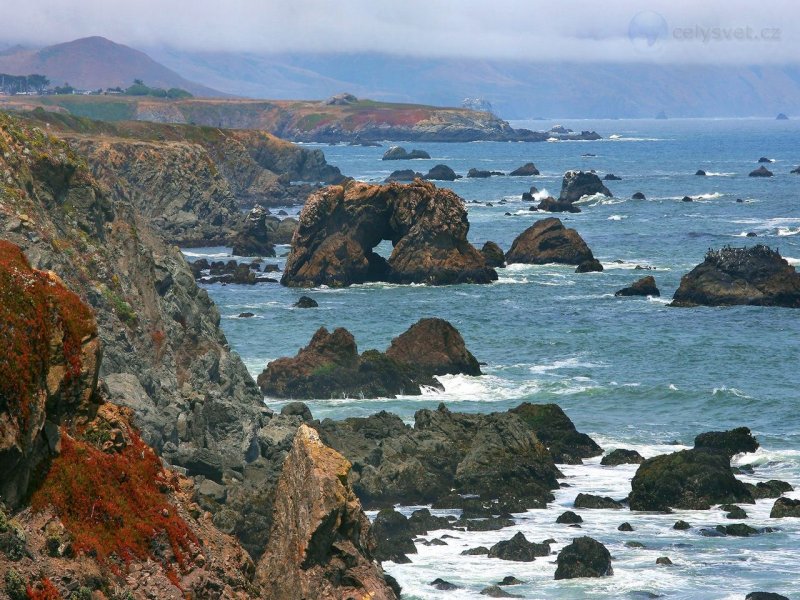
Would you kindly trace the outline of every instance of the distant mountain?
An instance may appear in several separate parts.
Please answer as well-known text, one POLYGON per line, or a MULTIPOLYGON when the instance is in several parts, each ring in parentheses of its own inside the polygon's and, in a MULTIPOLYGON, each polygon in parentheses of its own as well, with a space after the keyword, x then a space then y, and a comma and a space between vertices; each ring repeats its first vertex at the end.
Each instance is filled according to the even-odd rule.
POLYGON ((102 37, 88 37, 39 49, 32 49, 15 46, 0 52, 0 72, 17 75, 36 73, 46 75, 54 85, 68 84, 80 89, 93 89, 111 87, 129 87, 137 77, 151 87, 182 88, 197 96, 214 97, 225 95, 218 91, 185 79, 177 73, 150 58, 147 54, 124 45, 115 43, 102 37))
POLYGON ((800 114, 800 66, 726 66, 583 63, 540 63, 536 62, 462 59, 428 59, 377 54, 288 54, 268 56, 244 53, 194 53, 165 49, 151 49, 150 54, 185 76, 232 94, 264 98, 284 98, 321 99, 343 91, 383 101, 420 103, 442 106, 459 106, 465 97, 480 98, 490 102, 497 114, 506 119, 546 117, 594 117, 598 118, 639 117, 653 118, 662 110, 672 117, 773 116, 779 112, 800 114))

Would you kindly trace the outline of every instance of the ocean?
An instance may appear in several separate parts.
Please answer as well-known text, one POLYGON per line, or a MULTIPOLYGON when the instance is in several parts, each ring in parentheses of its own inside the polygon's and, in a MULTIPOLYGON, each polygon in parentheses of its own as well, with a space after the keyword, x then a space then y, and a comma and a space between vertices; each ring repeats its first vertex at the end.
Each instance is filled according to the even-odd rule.
MULTIPOLYGON (((707 249, 767 243, 795 265, 800 263, 800 176, 788 173, 800 163, 800 121, 671 119, 649 120, 561 121, 573 130, 597 130, 603 140, 547 143, 402 143, 429 152, 432 160, 380 161, 389 144, 379 148, 319 145, 329 162, 356 179, 380 182, 394 169, 412 168, 423 173, 442 162, 464 176, 470 167, 508 172, 529 161, 535 163, 542 175, 435 182, 453 190, 467 201, 470 224, 469 240, 478 247, 490 239, 507 251, 515 237, 535 221, 551 214, 532 212, 520 195, 534 185, 545 195, 558 196, 564 171, 575 168, 619 175, 623 180, 605 182, 615 197, 581 201, 582 213, 557 215, 584 238, 606 271, 576 275, 574 267, 517 265, 498 270, 499 280, 493 284, 437 287, 370 284, 341 289, 288 289, 275 284, 205 286, 221 311, 223 331, 255 377, 274 358, 296 354, 318 327, 345 327, 353 333, 360 349, 382 349, 421 317, 442 317, 455 325, 478 360, 486 363, 481 377, 449 376, 441 378, 445 391, 394 399, 321 399, 307 402, 316 418, 346 418, 388 409, 411 423, 415 411, 445 402, 454 411, 480 412, 503 411, 524 401, 559 404, 582 432, 590 434, 604 449, 631 448, 648 457, 690 446, 699 432, 749 426, 762 446, 756 453, 737 456, 733 463, 756 467, 744 481, 787 480, 799 489, 787 495, 800 499, 800 310, 761 307, 675 308, 667 306, 682 276, 702 261, 707 249), (650 273, 661 290, 661 298, 616 298, 613 293, 650 273), (761 156, 769 157, 773 178, 748 178, 761 156), (296 309, 292 306, 303 293, 320 302, 317 309, 296 309), (256 313, 252 319, 237 318, 244 311, 256 313), (647 200, 630 199, 639 190, 647 200)), ((751 527, 777 527, 777 532, 745 538, 700 536, 699 528, 730 522, 720 510, 648 514, 619 510, 582 510, 582 530, 554 523, 580 492, 626 498, 636 466, 601 467, 598 458, 561 468, 570 487, 559 489, 549 508, 516 515, 516 525, 496 532, 453 532, 446 546, 419 546, 409 565, 384 564, 404 588, 403 599, 481 598, 479 591, 511 574, 526 582, 506 590, 532 599, 620 598, 739 599, 752 590, 766 590, 800 598, 800 521, 768 519, 773 499, 745 506, 751 527), (589 535, 606 544, 613 557, 613 577, 554 582, 555 555, 526 564, 458 554, 464 549, 511 538, 518 530, 537 543, 552 536, 556 552, 578 535, 589 535), (454 591, 439 591, 427 584, 438 576, 462 587, 454 591), (680 518, 694 526, 684 533, 670 528, 680 518), (656 566, 659 556, 669 556, 674 566, 656 566), (626 520, 634 532, 616 530, 626 520), (628 540, 642 543, 644 548, 626 547, 628 540)), ((229 247, 185 250, 187 257, 228 258, 229 247)), ((512 126, 544 129, 554 122, 512 122, 512 126)), ((283 402, 267 398, 266 404, 278 410, 283 402)), ((378 250, 388 256, 391 249, 386 242, 378 250)))

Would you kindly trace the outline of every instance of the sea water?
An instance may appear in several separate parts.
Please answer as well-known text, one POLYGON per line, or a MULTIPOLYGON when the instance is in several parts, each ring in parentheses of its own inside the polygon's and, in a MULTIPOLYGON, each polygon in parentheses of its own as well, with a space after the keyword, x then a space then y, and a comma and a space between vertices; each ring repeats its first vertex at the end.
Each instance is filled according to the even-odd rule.
MULTIPOLYGON (((361 349, 382 349, 421 317, 442 317, 455 325, 483 367, 484 376, 442 376, 445 391, 392 399, 320 399, 307 402, 316 418, 362 416, 381 410, 393 411, 410 423, 416 410, 446 403, 452 410, 474 412, 503 411, 524 401, 559 404, 582 432, 590 434, 605 449, 632 448, 649 457, 690 446, 697 433, 748 425, 763 446, 756 453, 737 456, 734 463, 756 466, 745 482, 781 478, 799 488, 787 496, 800 498, 800 310, 761 307, 677 308, 666 306, 684 274, 701 262, 707 249, 763 243, 777 249, 791 262, 800 265, 800 176, 788 173, 800 163, 800 121, 750 120, 667 120, 565 121, 567 128, 598 130, 604 140, 548 143, 403 143, 430 152, 432 160, 380 161, 384 147, 318 146, 344 174, 366 181, 380 182, 394 169, 411 168, 422 173, 442 162, 463 175, 470 167, 508 172, 531 160, 542 175, 436 182, 466 199, 470 224, 469 240, 478 247, 490 239, 507 251, 515 237, 537 220, 554 215, 529 211, 520 195, 532 186, 557 198, 565 170, 578 169, 617 174, 623 180, 605 182, 615 197, 591 197, 580 202, 581 214, 555 214, 580 233, 606 269, 603 273, 576 274, 571 266, 514 265, 501 270, 495 284, 438 287, 370 284, 341 289, 288 289, 275 284, 205 286, 221 311, 223 331, 255 377, 274 358, 294 355, 320 326, 349 328, 361 349), (616 298, 613 293, 649 273, 661 289, 661 298, 616 298), (772 178, 748 178, 761 155, 771 159, 772 178), (318 309, 295 309, 292 305, 304 293, 318 301, 318 309), (256 313, 253 318, 237 318, 244 311, 256 313), (639 190, 647 200, 630 199, 639 190)), ((751 527, 775 526, 777 532, 745 538, 699 536, 699 528, 731 523, 721 511, 678 511, 670 515, 633 513, 627 510, 582 510, 582 530, 554 523, 579 492, 626 498, 636 466, 602 467, 598 458, 562 468, 567 484, 548 508, 516 515, 516 525, 496 532, 452 532, 446 546, 419 546, 409 565, 384 564, 404 588, 403 598, 481 598, 479 591, 511 574, 527 583, 505 589, 528 598, 618 598, 733 599, 755 590, 769 590, 800 599, 800 519, 768 519, 773 499, 745 506, 751 527), (531 541, 556 538, 555 552, 579 535, 589 535, 606 544, 613 557, 613 577, 554 582, 555 555, 526 564, 458 554, 464 549, 510 538, 519 530, 531 541), (438 576, 462 587, 454 592, 437 591, 427 584, 438 576), (688 520, 694 528, 683 532, 670 528, 677 519, 688 520), (669 556, 674 566, 656 566, 658 556, 669 556), (616 530, 626 520, 635 528, 630 534, 616 530), (640 541, 646 548, 627 548, 625 541, 640 541)), ((221 259, 230 255, 226 247, 187 250, 187 255, 221 259)), ((553 123, 514 123, 538 130, 553 123)), ((283 402, 267 398, 267 405, 279 410, 283 402)), ((387 256, 392 247, 386 242, 377 250, 387 256)), ((283 266, 286 257, 269 260, 283 266)))

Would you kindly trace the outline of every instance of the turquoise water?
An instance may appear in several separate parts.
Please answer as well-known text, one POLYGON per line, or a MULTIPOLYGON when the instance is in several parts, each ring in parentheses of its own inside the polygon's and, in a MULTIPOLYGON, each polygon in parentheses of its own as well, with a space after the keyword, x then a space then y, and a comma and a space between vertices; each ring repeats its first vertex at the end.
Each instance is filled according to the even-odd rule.
MULTIPOLYGON (((411 421, 414 411, 446 401, 455 411, 502 411, 523 401, 559 403, 580 429, 597 438, 604 448, 633 447, 647 456, 674 450, 673 441, 689 446, 697 432, 747 425, 764 447, 738 461, 759 465, 750 481, 779 477, 800 486, 800 412, 796 409, 800 379, 800 310, 750 307, 677 309, 666 306, 684 274, 701 261, 708 247, 767 243, 800 265, 800 176, 788 173, 800 163, 799 121, 748 120, 564 121, 569 128, 597 130, 606 139, 593 142, 523 143, 403 144, 429 151, 433 160, 384 162, 379 159, 386 148, 322 147, 329 162, 355 178, 379 182, 396 168, 412 168, 422 172, 442 162, 464 175, 470 167, 506 171, 532 160, 543 175, 525 178, 464 179, 445 184, 469 202, 470 239, 477 247, 492 239, 507 251, 514 237, 542 216, 518 198, 532 185, 557 197, 564 170, 579 168, 614 173, 624 179, 606 183, 615 196, 581 203, 583 213, 561 216, 567 225, 578 230, 604 265, 604 273, 576 274, 571 267, 517 265, 499 271, 500 280, 492 285, 437 287, 372 284, 343 289, 293 290, 274 285, 207 287, 222 312, 225 334, 256 376, 270 359, 295 354, 319 326, 347 328, 355 335, 360 350, 387 347, 391 339, 424 315, 449 319, 461 332, 472 352, 486 364, 483 377, 444 377, 445 392, 395 399, 318 400, 308 403, 316 417, 343 418, 388 409, 411 421), (655 276, 662 299, 616 298, 612 294, 645 274, 655 276), (747 178, 760 156, 772 158, 773 179, 747 178), (301 293, 313 296, 321 306, 314 311, 291 308, 301 293), (629 199, 636 190, 646 194, 644 202, 629 199), (253 319, 236 318, 243 310, 256 313, 253 319), (685 194, 697 198, 692 204, 679 201, 685 194), (707 170, 709 177, 694 176, 696 169, 707 170), (654 267, 652 271, 633 270, 636 265, 654 267)), ((516 526, 499 532, 461 534, 447 546, 423 547, 410 565, 387 565, 411 598, 479 598, 479 590, 510 573, 530 583, 509 591, 531 598, 634 598, 640 591, 675 598, 741 598, 758 588, 789 594, 800 588, 800 565, 792 558, 800 548, 800 525, 792 520, 779 521, 780 532, 748 539, 708 538, 668 529, 679 516, 584 511, 584 532, 606 543, 615 558, 615 576, 601 581, 553 582, 551 561, 542 558, 528 565, 458 555, 461 549, 511 537, 518 529, 537 542, 552 536, 563 546, 575 532, 553 522, 579 491, 626 497, 634 468, 601 468, 596 460, 564 470, 574 487, 559 491, 554 507, 520 516, 516 526), (457 592, 438 592, 425 583, 440 576, 465 586, 457 592), (655 557, 668 554, 676 566, 656 568, 655 557), (638 531, 620 534, 615 527, 627 519, 638 531), (645 551, 624 547, 626 538, 646 543, 645 551)), ((751 526, 777 525, 768 518, 771 499, 749 508, 751 526)), ((724 522, 719 511, 682 514, 692 524, 712 525, 724 522)), ((194 249, 186 255, 226 256, 227 248, 194 249)), ((538 129, 552 123, 516 123, 538 129)))

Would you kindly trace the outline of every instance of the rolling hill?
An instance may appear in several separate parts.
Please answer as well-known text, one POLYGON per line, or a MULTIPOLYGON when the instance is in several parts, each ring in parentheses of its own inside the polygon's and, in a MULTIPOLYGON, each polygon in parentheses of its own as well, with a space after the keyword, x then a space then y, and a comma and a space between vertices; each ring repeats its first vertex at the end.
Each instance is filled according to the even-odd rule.
POLYGON ((33 73, 46 75, 54 85, 69 84, 80 89, 94 89, 119 86, 124 88, 132 84, 134 79, 141 79, 149 86, 167 88, 182 88, 197 96, 216 97, 225 95, 209 87, 187 80, 174 71, 155 61, 143 52, 101 37, 95 36, 54 45, 39 49, 27 49, 16 45, 0 53, 0 72, 16 75, 27 75, 33 73))

